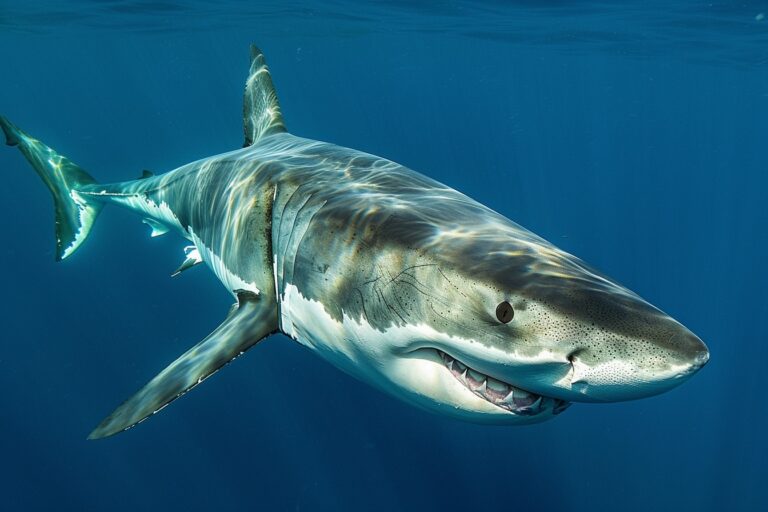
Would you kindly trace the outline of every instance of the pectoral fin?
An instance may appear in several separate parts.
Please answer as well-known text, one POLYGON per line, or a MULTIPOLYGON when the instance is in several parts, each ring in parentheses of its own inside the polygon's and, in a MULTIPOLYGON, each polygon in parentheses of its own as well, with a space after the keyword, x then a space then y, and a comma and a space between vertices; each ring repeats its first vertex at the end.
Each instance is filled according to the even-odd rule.
POLYGON ((150 226, 151 230, 150 236, 154 238, 165 234, 169 232, 169 228, 165 225, 153 219, 145 218, 142 222, 150 226))
POLYGON ((172 363, 100 423, 89 436, 89 440, 107 437, 128 429, 155 413, 191 389, 248 349, 267 336, 277 331, 277 309, 275 303, 269 303, 258 296, 249 292, 239 292, 237 307, 232 310, 226 320, 207 337, 172 363))
POLYGON ((171 275, 172 278, 178 275, 182 272, 199 264, 203 261, 199 251, 196 246, 188 246, 184 248, 185 254, 185 259, 182 263, 171 275))

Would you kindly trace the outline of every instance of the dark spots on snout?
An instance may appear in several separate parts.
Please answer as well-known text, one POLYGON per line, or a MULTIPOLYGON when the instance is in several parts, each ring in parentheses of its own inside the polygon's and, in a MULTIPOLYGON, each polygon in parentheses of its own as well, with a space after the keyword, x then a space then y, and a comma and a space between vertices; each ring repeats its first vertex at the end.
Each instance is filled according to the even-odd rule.
POLYGON ((579 289, 561 288, 557 294, 553 289, 541 294, 542 304, 562 314, 551 317, 545 314, 539 321, 558 327, 564 339, 578 340, 579 344, 587 350, 577 356, 581 360, 595 362, 608 359, 631 358, 643 366, 664 366, 673 361, 684 361, 701 356, 706 349, 699 339, 683 326, 662 312, 635 295, 620 288, 606 285, 602 287, 587 287, 579 289))
POLYGON ((585 289, 566 289, 545 296, 544 302, 554 309, 562 312, 566 318, 570 318, 582 325, 589 332, 601 331, 612 333, 623 338, 657 338, 661 341, 669 332, 669 318, 662 312, 635 296, 627 294, 621 290, 585 289))

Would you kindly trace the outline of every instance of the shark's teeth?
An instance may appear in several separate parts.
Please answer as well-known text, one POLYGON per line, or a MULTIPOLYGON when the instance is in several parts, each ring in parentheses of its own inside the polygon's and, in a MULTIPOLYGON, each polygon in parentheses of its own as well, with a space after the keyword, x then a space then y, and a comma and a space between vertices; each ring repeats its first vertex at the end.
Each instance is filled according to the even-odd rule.
POLYGON ((487 386, 487 394, 495 399, 503 399, 512 392, 511 387, 507 384, 491 377, 486 378, 487 386))
POLYGON ((513 402, 516 406, 521 407, 526 407, 530 406, 535 403, 540 396, 527 392, 521 389, 515 389, 513 393, 513 402))
POLYGON ((569 403, 555 399, 546 398, 522 389, 479 372, 438 349, 439 354, 447 369, 463 384, 476 395, 501 408, 522 416, 534 415, 540 413, 552 403, 554 413, 558 414, 567 408, 569 403))
POLYGON ((487 377, 485 375, 475 371, 471 369, 467 369, 467 383, 471 389, 475 390, 481 387, 485 388, 485 385, 487 377))

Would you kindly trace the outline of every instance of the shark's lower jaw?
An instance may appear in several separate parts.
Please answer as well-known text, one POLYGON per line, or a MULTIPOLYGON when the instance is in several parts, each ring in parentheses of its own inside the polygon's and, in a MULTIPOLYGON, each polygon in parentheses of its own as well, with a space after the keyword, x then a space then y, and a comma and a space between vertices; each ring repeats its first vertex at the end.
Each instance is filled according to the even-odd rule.
POLYGON ((465 364, 439 349, 435 349, 446 367, 454 377, 475 395, 500 408, 519 416, 534 416, 550 410, 556 415, 562 412, 570 406, 569 402, 532 393, 474 370, 465 364))

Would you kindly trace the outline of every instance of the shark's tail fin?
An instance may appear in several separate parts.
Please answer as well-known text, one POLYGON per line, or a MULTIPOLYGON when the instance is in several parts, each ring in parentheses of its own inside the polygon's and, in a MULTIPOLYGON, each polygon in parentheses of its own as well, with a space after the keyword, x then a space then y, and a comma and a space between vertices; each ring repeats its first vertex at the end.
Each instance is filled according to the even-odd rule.
POLYGON ((48 188, 53 196, 56 216, 55 223, 57 245, 56 260, 61 260, 69 256, 79 247, 89 234, 91 228, 103 205, 89 198, 85 198, 78 193, 78 187, 96 182, 90 175, 67 158, 60 155, 39 141, 27 135, 6 119, 0 115, 0 125, 5 135, 7 145, 18 147, 48 188))

